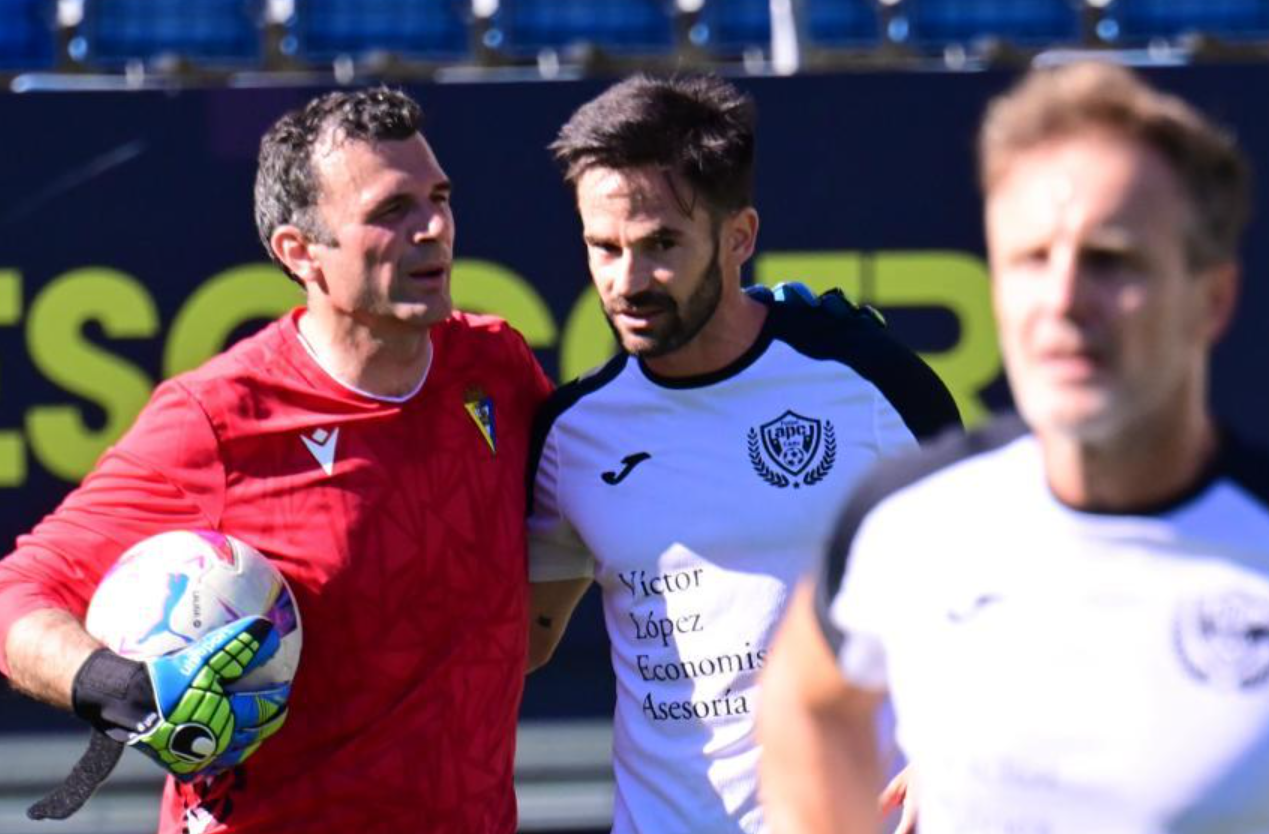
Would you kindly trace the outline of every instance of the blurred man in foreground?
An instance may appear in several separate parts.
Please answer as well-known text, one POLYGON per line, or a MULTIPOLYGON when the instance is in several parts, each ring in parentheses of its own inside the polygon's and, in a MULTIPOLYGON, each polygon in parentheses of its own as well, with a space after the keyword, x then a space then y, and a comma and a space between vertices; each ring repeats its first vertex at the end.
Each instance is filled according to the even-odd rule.
POLYGON ((530 666, 546 662, 581 595, 594 580, 601 586, 617 684, 614 832, 759 832, 765 830, 756 792, 758 749, 752 734, 758 679, 774 627, 797 578, 809 568, 831 534, 832 514, 860 474, 880 456, 899 452, 958 420, 952 398, 930 369, 886 332, 874 316, 832 296, 817 306, 761 302, 741 290, 741 268, 755 250, 759 222, 752 195, 753 103, 732 86, 716 78, 634 78, 616 85, 575 112, 552 146, 576 192, 591 276, 623 352, 594 373, 556 391, 538 422, 532 461, 530 666))
POLYGON ((817 580, 801 588, 767 667, 762 718, 764 795, 777 832, 873 831, 875 771, 869 735, 872 708, 886 691, 894 699, 900 742, 915 770, 922 832, 1265 831, 1269 818, 1269 458, 1220 428, 1207 406, 1209 354, 1236 307, 1238 241, 1248 213, 1247 168, 1233 141, 1178 98, 1158 93, 1122 67, 1082 64, 1033 73, 990 107, 979 139, 995 309, 1006 367, 1023 422, 1007 423, 875 471, 850 500, 817 580))
MULTIPOLYGON (((101 733, 149 753, 180 757, 186 782, 169 779, 161 813, 161 832, 445 832, 449 834, 510 834, 517 828, 512 773, 525 650, 524 481, 531 417, 550 387, 524 341, 502 321, 452 311, 450 282, 455 234, 450 181, 420 131, 420 107, 401 92, 377 89, 330 93, 282 117, 262 140, 256 191, 257 230, 272 258, 303 288, 305 304, 203 366, 160 385, 134 425, 78 488, 0 563, 0 670, 22 691, 77 713, 101 733), (234 722, 210 744, 185 745, 157 704, 164 688, 145 666, 102 648, 80 625, 87 603, 103 573, 125 548, 155 532, 200 527, 233 535, 264 552, 290 581, 303 619, 305 643, 285 725, 286 693, 274 693, 265 714, 234 722)), ((37 815, 59 816, 74 808, 62 798, 42 804, 37 815)))

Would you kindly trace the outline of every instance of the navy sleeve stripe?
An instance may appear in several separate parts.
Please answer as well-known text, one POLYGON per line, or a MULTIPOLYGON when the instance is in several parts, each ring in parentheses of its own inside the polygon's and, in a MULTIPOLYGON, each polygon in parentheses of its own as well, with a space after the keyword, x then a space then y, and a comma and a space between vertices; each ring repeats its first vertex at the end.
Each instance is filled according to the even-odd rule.
POLYGON ((862 311, 848 319, 814 308, 791 308, 786 305, 773 305, 771 309, 776 336, 798 352, 813 359, 832 359, 850 367, 878 388, 899 413, 905 424, 920 442, 925 443, 952 427, 961 427, 961 419, 954 400, 944 384, 920 357, 893 337, 872 315, 862 311))
POLYGON ((526 469, 526 517, 532 513, 534 500, 534 487, 542 453, 546 439, 555 422, 560 416, 584 397, 597 391, 617 377, 629 358, 628 354, 620 352, 603 365, 591 370, 577 379, 556 389, 541 406, 534 419, 526 469))
POLYGON ((840 650, 844 637, 831 622, 829 609, 843 582, 849 552, 856 534, 869 513, 890 495, 960 461, 1001 447, 1026 433, 1027 429, 1020 419, 1012 416, 992 422, 983 429, 964 435, 947 431, 935 442, 913 453, 881 461, 858 484, 839 517, 834 534, 821 562, 814 596, 816 613, 826 638, 836 654, 840 650))

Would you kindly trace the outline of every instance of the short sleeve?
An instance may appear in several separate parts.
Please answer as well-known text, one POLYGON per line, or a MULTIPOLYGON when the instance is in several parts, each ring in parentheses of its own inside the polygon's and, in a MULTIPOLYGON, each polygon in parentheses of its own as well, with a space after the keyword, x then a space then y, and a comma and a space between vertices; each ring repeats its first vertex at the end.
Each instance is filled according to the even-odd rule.
POLYGON ((593 578, 595 570, 594 558, 563 511, 560 501, 560 464, 558 448, 554 432, 548 432, 542 443, 532 485, 532 504, 528 519, 529 577, 531 582, 541 582, 585 578, 593 578))
POLYGON ((838 530, 815 577, 814 602, 820 626, 837 659, 840 670, 851 683, 862 688, 884 691, 888 689, 887 661, 883 637, 887 611, 902 601, 891 588, 887 570, 893 567, 895 560, 887 560, 872 535, 869 517, 861 515, 858 503, 853 500, 847 507, 838 530))
POLYGON ((523 389, 529 399, 529 414, 535 413, 550 395, 555 387, 543 370, 532 350, 519 332, 513 328, 507 327, 514 343, 514 350, 523 367, 523 389))
POLYGON ((27 534, 18 538, 16 549, 0 562, 0 673, 9 674, 4 648, 11 625, 30 612, 43 608, 59 608, 81 618, 102 575, 124 550, 146 537, 169 529, 217 527, 224 497, 224 476, 216 436, 206 415, 188 391, 177 382, 161 384, 126 435, 103 455, 92 471, 61 505, 27 534))

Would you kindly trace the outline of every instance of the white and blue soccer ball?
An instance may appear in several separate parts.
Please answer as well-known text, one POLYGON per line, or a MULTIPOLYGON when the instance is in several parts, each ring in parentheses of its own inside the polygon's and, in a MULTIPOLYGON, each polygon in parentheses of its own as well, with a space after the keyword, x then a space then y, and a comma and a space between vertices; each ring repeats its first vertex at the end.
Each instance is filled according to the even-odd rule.
POLYGON ((239 540, 212 530, 168 531, 143 540, 126 551, 102 579, 91 600, 86 619, 86 630, 111 650, 129 659, 142 660, 181 650, 213 630, 246 616, 264 616, 274 624, 282 641, 276 656, 233 685, 236 690, 262 689, 292 681, 298 666, 302 641, 302 630, 298 607, 284 576, 259 551, 239 540))

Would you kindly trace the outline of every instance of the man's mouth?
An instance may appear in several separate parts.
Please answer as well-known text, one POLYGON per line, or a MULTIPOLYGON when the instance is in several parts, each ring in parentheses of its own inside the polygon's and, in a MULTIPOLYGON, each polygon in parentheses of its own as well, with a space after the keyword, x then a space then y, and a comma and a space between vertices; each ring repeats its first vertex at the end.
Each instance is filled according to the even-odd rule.
POLYGON ((636 299, 620 305, 611 312, 614 319, 621 319, 634 324, 645 323, 655 318, 671 312, 674 306, 672 300, 656 297, 646 297, 642 299, 636 299))
POLYGON ((437 264, 421 267, 413 270, 408 273, 410 278, 419 280, 430 281, 435 281, 443 279, 448 269, 447 265, 443 264, 437 264))
POLYGON ((1102 352, 1093 348, 1071 347, 1044 351, 1040 355, 1041 364, 1060 377, 1074 379, 1091 377, 1101 370, 1105 362, 1105 358, 1102 352))
POLYGON ((614 315, 613 320, 618 327, 634 332, 651 331, 656 328, 658 319, 668 313, 667 307, 648 307, 627 309, 614 315))

